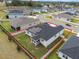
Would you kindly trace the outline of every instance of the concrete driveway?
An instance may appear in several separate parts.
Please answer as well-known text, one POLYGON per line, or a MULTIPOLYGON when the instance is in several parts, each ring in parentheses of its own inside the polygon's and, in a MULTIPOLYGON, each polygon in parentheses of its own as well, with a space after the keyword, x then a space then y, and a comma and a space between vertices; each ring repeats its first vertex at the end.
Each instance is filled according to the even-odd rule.
POLYGON ((18 52, 16 49, 16 44, 13 43, 15 42, 9 42, 8 38, 4 33, 0 31, 0 59, 30 59, 26 56, 28 55, 26 55, 22 52, 18 52))

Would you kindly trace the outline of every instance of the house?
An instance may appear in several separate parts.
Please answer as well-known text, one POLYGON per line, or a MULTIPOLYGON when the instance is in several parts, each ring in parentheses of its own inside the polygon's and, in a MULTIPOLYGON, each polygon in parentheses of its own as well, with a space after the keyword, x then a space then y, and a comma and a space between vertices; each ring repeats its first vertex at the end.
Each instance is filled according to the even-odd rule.
POLYGON ((64 13, 62 13, 57 15, 56 14, 55 19, 59 20, 62 19, 66 21, 71 21, 72 16, 68 14, 64 13))
POLYGON ((47 5, 44 5, 41 9, 42 12, 48 12, 49 8, 47 5))
POLYGON ((11 23, 11 27, 15 30, 21 30, 26 29, 30 27, 34 26, 40 23, 41 22, 37 19, 32 18, 28 17, 19 17, 21 18, 16 18, 10 21, 11 23))
POLYGON ((14 18, 25 17, 23 16, 30 15, 31 11, 31 9, 27 7, 9 7, 8 9, 8 13, 7 18, 11 19, 10 20, 14 18))
POLYGON ((43 23, 36 26, 32 27, 31 27, 26 30, 26 34, 30 36, 32 39, 32 43, 35 44, 36 47, 38 44, 42 44, 43 46, 47 47, 53 42, 60 36, 62 35, 64 31, 64 27, 60 25, 58 26, 55 25, 50 23, 43 23))
POLYGON ((9 10, 7 17, 7 18, 11 19, 21 17, 23 17, 25 13, 24 14, 23 10, 21 10, 15 9, 17 10, 13 9, 15 10, 9 10))
POLYGON ((32 13, 41 13, 41 8, 33 8, 32 11, 32 13))
POLYGON ((76 15, 76 11, 74 9, 73 11, 69 11, 64 14, 68 14, 73 16, 74 15, 76 15))
POLYGON ((46 6, 42 6, 44 7, 37 7, 32 9, 32 12, 35 13, 47 12, 48 11, 48 7, 46 6))
POLYGON ((63 46, 59 49, 57 53, 60 58, 63 59, 78 59, 79 57, 79 37, 77 36, 72 36, 63 46))

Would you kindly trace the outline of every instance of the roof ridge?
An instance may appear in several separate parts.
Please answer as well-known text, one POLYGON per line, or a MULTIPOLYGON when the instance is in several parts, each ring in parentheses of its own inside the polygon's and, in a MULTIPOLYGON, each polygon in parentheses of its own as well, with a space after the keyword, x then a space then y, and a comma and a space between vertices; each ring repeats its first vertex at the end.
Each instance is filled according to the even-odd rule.
MULTIPOLYGON (((79 46, 77 46, 73 47, 64 49, 62 49, 63 51, 68 50, 70 49, 79 47, 79 46)), ((61 51, 61 50, 60 49, 60 51, 61 51)))

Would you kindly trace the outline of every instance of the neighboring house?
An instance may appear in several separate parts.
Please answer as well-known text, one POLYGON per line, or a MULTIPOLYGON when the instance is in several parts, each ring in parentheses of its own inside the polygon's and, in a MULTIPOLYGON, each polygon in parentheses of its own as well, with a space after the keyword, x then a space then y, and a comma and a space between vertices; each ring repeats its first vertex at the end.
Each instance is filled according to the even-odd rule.
POLYGON ((47 12, 48 11, 48 7, 44 6, 42 7, 37 7, 32 9, 32 12, 35 13, 47 12))
POLYGON ((49 9, 50 8, 46 5, 44 5, 41 9, 42 12, 47 12, 49 9))
POLYGON ((31 12, 36 13, 41 13, 41 9, 39 8, 35 8, 31 10, 33 11, 31 12))
POLYGON ((76 11, 76 15, 78 15, 79 17, 79 11, 76 11))
POLYGON ((21 17, 25 16, 24 15, 24 14, 23 10, 9 10, 9 12, 7 16, 7 18, 11 19, 21 17))
POLYGON ((24 8, 24 7, 19 8, 21 7, 15 7, 13 8, 9 8, 7 18, 11 19, 16 18, 22 17, 26 15, 30 15, 31 11, 31 9, 27 7, 24 8))
POLYGON ((65 14, 68 14, 74 16, 72 15, 76 15, 76 11, 73 10, 73 11, 66 12, 65 14))
POLYGON ((58 26, 57 26, 53 24, 45 23, 43 23, 36 26, 32 27, 31 27, 26 30, 26 34, 30 36, 31 38, 32 36, 32 43, 36 44, 34 45, 36 46, 41 43, 43 46, 47 47, 53 42, 60 36, 62 35, 64 31, 64 27, 60 25, 58 26))
POLYGON ((75 36, 72 36, 63 46, 59 49, 57 53, 58 55, 61 59, 78 59, 79 57, 79 37, 75 36))
POLYGON ((21 18, 16 18, 10 21, 11 23, 12 28, 15 30, 21 30, 26 29, 30 27, 34 26, 40 23, 41 22, 37 19, 32 18, 28 17, 19 17, 21 18))
POLYGON ((59 20, 62 19, 66 21, 71 21, 72 16, 68 14, 64 13, 62 13, 57 15, 56 14, 55 19, 59 20))

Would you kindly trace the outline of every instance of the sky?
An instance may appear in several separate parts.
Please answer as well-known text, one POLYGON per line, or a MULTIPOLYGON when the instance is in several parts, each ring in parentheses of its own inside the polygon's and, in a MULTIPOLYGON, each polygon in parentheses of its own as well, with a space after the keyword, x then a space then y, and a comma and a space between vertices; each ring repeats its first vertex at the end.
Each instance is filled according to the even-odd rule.
POLYGON ((79 0, 33 0, 36 1, 58 1, 69 2, 79 2, 79 0))

